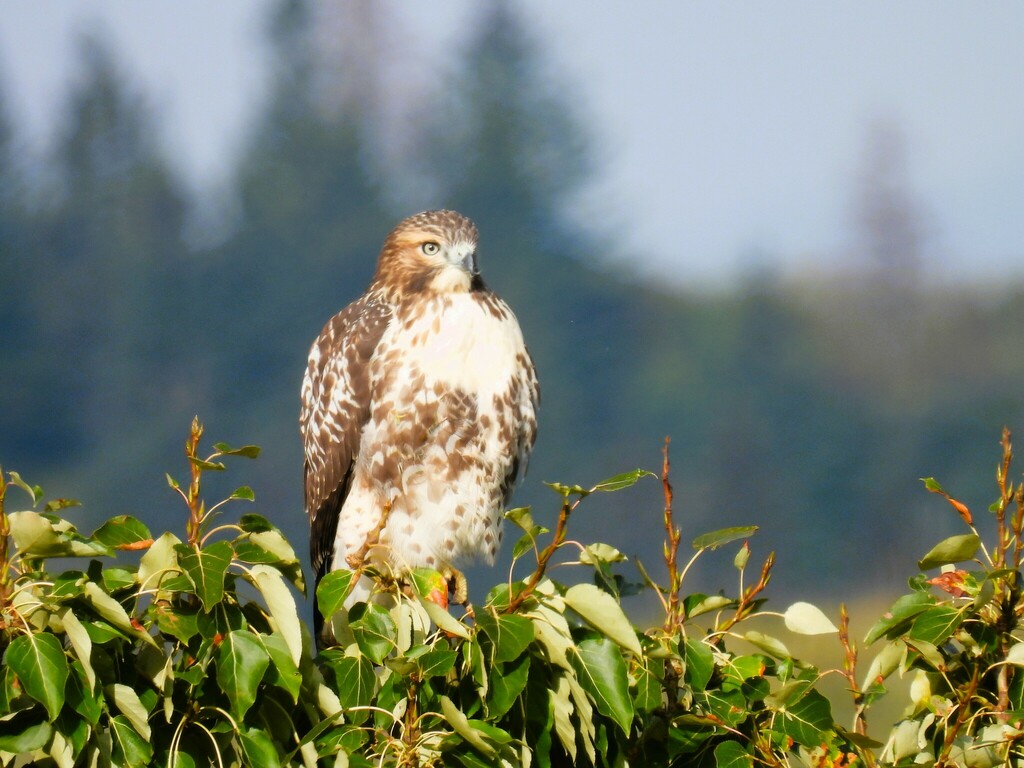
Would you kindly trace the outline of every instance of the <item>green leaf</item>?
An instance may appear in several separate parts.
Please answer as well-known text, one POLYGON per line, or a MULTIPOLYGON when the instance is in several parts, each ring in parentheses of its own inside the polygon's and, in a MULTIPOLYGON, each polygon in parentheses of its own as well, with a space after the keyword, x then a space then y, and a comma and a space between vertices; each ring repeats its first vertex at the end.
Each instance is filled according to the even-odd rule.
POLYGON ((102 696, 96 692, 87 678, 81 663, 77 660, 70 663, 71 671, 65 689, 65 704, 73 710, 92 726, 97 726, 102 712, 100 700, 102 696))
POLYGON ((6 663, 16 675, 26 694, 43 705, 51 722, 57 717, 64 703, 65 687, 69 673, 69 666, 60 641, 53 634, 32 632, 15 638, 8 647, 6 655, 6 663))
POLYGON ((589 624, 638 657, 642 657, 642 650, 633 627, 616 599, 593 584, 578 584, 567 590, 564 598, 566 605, 576 612, 589 624))
POLYGON ((510 709, 526 687, 531 663, 531 655, 523 655, 496 668, 494 673, 491 677, 491 684, 487 699, 489 718, 497 722, 510 709))
POLYGON ((962 622, 963 616, 961 612, 950 606, 940 604, 928 608, 917 615, 914 619, 908 633, 910 638, 936 646, 940 645, 955 632, 962 622))
POLYGON ((245 457, 254 459, 258 457, 261 451, 261 447, 254 445, 248 445, 234 448, 223 442, 214 443, 214 448, 222 455, 232 455, 245 457))
POLYGON ((49 722, 41 721, 28 726, 23 729, 13 733, 11 732, 15 727, 13 723, 5 722, 3 730, 0 736, 0 752, 5 752, 14 755, 27 755, 44 747, 50 740, 53 734, 53 729, 49 722))
POLYGON ((832 728, 833 722, 829 701, 820 693, 810 688, 803 696, 781 708, 781 729, 777 719, 775 727, 791 738, 797 743, 809 748, 818 747, 824 739, 824 733, 832 728))
POLYGON ((377 681, 374 671, 374 665, 367 657, 363 656, 356 657, 340 655, 336 659, 328 657, 329 668, 333 671, 336 683, 335 688, 342 706, 347 710, 357 707, 367 707, 372 703, 377 681))
POLYGON ((208 461, 190 455, 189 460, 195 467, 205 471, 222 471, 226 469, 225 463, 208 461))
MULTIPOLYGON (((633 695, 634 709, 640 713, 649 713, 660 707, 662 700, 662 691, 660 682, 657 675, 647 666, 638 666, 633 670, 636 691, 633 695)), ((654 660, 648 659, 646 663, 654 665, 654 660)))
POLYGON ((685 649, 685 680, 694 690, 701 691, 705 689, 714 672, 714 658, 712 650, 707 644, 696 638, 687 638, 684 645, 685 649))
MULTIPOLYGON (((415 662, 421 681, 432 677, 445 677, 454 667, 457 657, 456 652, 445 648, 433 648, 411 658, 415 662)), ((418 648, 425 648, 425 645, 418 648)))
POLYGON ((973 559, 980 545, 980 537, 974 533, 951 536, 940 542, 934 547, 918 562, 918 566, 922 571, 927 570, 947 564, 973 559))
POLYGON ((580 683, 594 701, 599 712, 617 723, 625 735, 629 735, 634 714, 633 703, 630 697, 626 666, 618 646, 605 636, 583 639, 576 647, 573 660, 580 683))
POLYGON ((627 488, 633 486, 643 477, 658 477, 653 473, 639 468, 628 472, 619 474, 602 481, 594 486, 590 492, 611 492, 627 488))
POLYGON ((754 764, 753 757, 744 748, 739 742, 733 741, 720 742, 714 749, 715 764, 716 768, 752 768, 754 764))
POLYGON ((302 657, 302 627, 294 598, 278 569, 262 564, 255 564, 248 572, 263 596, 272 620, 287 645, 293 661, 298 665, 302 657))
POLYGON ((870 645, 882 636, 893 637, 902 633, 905 628, 909 626, 911 619, 935 603, 932 596, 924 592, 913 592, 898 599, 893 605, 868 632, 865 638, 865 644, 870 645))
POLYGON ((510 615, 492 615, 482 611, 476 620, 477 627, 487 635, 493 646, 492 662, 499 663, 514 660, 523 654, 534 638, 534 629, 533 622, 520 616, 510 615))
POLYGON ((144 768, 150 764, 153 756, 152 746, 136 732, 127 718, 122 715, 110 718, 110 727, 109 732, 112 739, 115 762, 130 768, 144 768))
POLYGON ((360 617, 350 622, 350 627, 361 652, 375 663, 380 664, 387 655, 395 648, 397 632, 395 623, 389 612, 377 604, 371 603, 365 605, 365 609, 360 617))
POLYGON ((263 635, 259 636, 271 659, 271 663, 266 676, 266 681, 268 685, 276 686, 286 691, 291 697, 293 701, 297 701, 302 683, 302 675, 298 667, 291 657, 287 644, 282 636, 278 634, 263 635))
POLYGON ((341 608, 350 592, 356 576, 355 572, 344 569, 338 569, 330 572, 322 578, 316 589, 316 601, 322 615, 328 619, 341 608))
POLYGON ((239 740, 246 759, 245 764, 252 766, 259 766, 263 768, 275 768, 281 765, 278 749, 273 740, 267 732, 256 728, 250 728, 239 732, 239 740))
POLYGON ((148 722, 149 712, 141 700, 138 693, 131 687, 119 683, 115 683, 105 689, 108 697, 112 699, 120 712, 131 724, 135 731, 148 742, 151 738, 151 729, 148 722))
POLYGON ((217 679, 221 689, 228 697, 232 712, 239 721, 243 718, 255 701, 259 686, 270 662, 270 655, 256 636, 248 630, 236 630, 227 634, 217 650, 217 679))
POLYGON ((692 545, 695 550, 708 549, 714 550, 723 545, 739 539, 748 538, 756 532, 759 527, 755 525, 750 526, 730 527, 717 530, 699 536, 693 540, 692 545))
POLYGON ((225 575, 235 553, 228 542, 219 541, 199 549, 181 543, 175 547, 178 557, 178 563, 192 583, 206 613, 223 599, 225 575))
POLYGON ((240 516, 239 524, 243 531, 248 532, 258 532, 263 531, 276 530, 276 527, 267 520, 264 516, 254 513, 248 513, 240 516))
POLYGON ((934 477, 929 477, 927 478, 920 478, 927 490, 934 493, 942 494, 946 493, 943 488, 934 477))
POLYGON ((152 542, 152 536, 148 528, 140 520, 128 515, 122 515, 109 519, 93 533, 93 538, 103 544, 111 548, 128 550, 142 548, 142 545, 152 542))
POLYGON ((199 632, 198 619, 198 608, 192 609, 183 605, 179 606, 166 603, 159 603, 151 606, 151 616, 155 618, 157 627, 162 633, 172 636, 183 642, 187 642, 199 632))
POLYGON ((229 498, 234 499, 250 501, 255 501, 255 495, 252 489, 247 486, 241 486, 232 493, 229 498))
POLYGON ((797 634, 812 635, 835 633, 839 631, 823 612, 815 606, 806 602, 796 602, 787 609, 784 615, 784 619, 787 629, 797 634))

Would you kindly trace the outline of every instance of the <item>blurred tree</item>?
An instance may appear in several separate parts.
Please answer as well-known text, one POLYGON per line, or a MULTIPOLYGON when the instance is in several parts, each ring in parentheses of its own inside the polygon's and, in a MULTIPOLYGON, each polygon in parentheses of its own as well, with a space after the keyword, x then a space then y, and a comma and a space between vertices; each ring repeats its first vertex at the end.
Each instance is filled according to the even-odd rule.
POLYGON ((22 272, 27 286, 18 309, 33 325, 30 333, 24 327, 18 343, 29 343, 33 360, 20 372, 25 413, 35 414, 33 426, 23 433, 54 462, 67 462, 77 449, 144 444, 145 427, 161 414, 173 376, 175 288, 184 250, 180 237, 185 198, 156 147, 154 126, 139 98, 129 92, 107 47, 97 37, 84 37, 79 45, 80 77, 73 90, 43 195, 44 205, 29 218, 30 230, 22 240, 22 253, 30 256, 22 272))
MULTIPOLYGON (((194 330, 195 353, 204 359, 212 376, 227 377, 230 387, 211 380, 204 409, 217 415, 222 433, 264 445, 263 465, 275 480, 260 500, 284 510, 285 531, 297 537, 307 526, 301 511, 301 457, 298 430, 298 395, 309 346, 329 318, 362 292, 370 280, 383 239, 395 222, 395 215, 383 205, 366 163, 371 150, 363 118, 369 108, 360 99, 374 89, 352 86, 340 102, 322 89, 321 68, 326 65, 317 44, 317 7, 300 0, 286 0, 277 5, 269 31, 275 73, 266 110, 249 139, 236 179, 238 217, 231 235, 208 254, 194 284, 195 305, 210 308, 206 321, 194 330)), ((369 67, 337 73, 355 79, 369 67)), ((361 30, 353 28, 347 34, 357 37, 361 30)))
POLYGON ((460 74, 450 85, 451 106, 433 109, 434 173, 446 204, 471 216, 481 229, 481 268, 487 282, 508 300, 517 314, 538 367, 543 389, 542 427, 532 469, 542 477, 589 476, 610 467, 619 457, 615 444, 630 416, 622 397, 623 374, 636 363, 636 349, 631 333, 639 308, 633 304, 634 288, 593 267, 611 256, 612 246, 594 241, 592 233, 570 223, 565 212, 570 201, 588 180, 591 170, 585 127, 574 113, 575 105, 564 97, 564 84, 551 70, 508 2, 486 6, 461 61, 460 74))

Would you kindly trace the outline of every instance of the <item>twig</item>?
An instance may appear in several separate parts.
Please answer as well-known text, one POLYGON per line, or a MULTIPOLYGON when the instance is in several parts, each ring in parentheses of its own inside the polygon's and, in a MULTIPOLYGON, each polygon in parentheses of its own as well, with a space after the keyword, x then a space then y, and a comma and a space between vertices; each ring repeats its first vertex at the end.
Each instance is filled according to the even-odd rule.
POLYGON ((664 556, 669 578, 669 591, 665 627, 666 633, 672 635, 683 619, 680 602, 681 579, 678 570, 677 558, 681 535, 680 530, 674 525, 673 512, 673 490, 670 480, 670 461, 669 457, 670 437, 665 437, 663 449, 663 464, 661 477, 665 504, 663 516, 666 535, 664 546, 664 556))
POLYGON ((512 613, 529 597, 545 575, 549 562, 559 547, 565 542, 569 517, 582 500, 582 496, 571 503, 566 495, 563 500, 553 538, 549 545, 539 554, 537 566, 526 585, 522 590, 510 598, 509 605, 505 608, 504 613, 512 613))

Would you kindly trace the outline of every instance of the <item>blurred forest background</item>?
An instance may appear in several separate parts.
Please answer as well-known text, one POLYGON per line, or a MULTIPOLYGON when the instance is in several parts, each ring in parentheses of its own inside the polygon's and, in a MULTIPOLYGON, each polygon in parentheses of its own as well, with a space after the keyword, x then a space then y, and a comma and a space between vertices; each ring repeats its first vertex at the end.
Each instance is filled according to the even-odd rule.
MULTIPOLYGON (((906 185, 906 151, 897 125, 867 127, 860 187, 852 191, 859 246, 841 269, 792 280, 754 267, 741 283, 710 292, 686 292, 629 267, 645 253, 616 253, 616 245, 565 214, 565 203, 594 171, 590 136, 521 20, 502 3, 492 6, 462 54, 459 74, 401 134, 383 129, 380 71, 372 57, 374 23, 330 37, 315 29, 303 2, 280 2, 268 27, 276 77, 265 111, 249 135, 232 187, 221 201, 194 197, 154 138, 157 114, 130 84, 101 35, 81 38, 79 82, 70 96, 55 151, 40 164, 21 155, 0 93, 0 462, 54 494, 83 499, 80 528, 115 514, 133 513, 158 530, 181 528, 185 517, 162 474, 186 475, 181 450, 191 416, 199 413, 212 440, 262 445, 260 460, 233 468, 223 490, 248 483, 257 493, 256 509, 277 522, 300 548, 305 539, 297 417, 299 386, 309 345, 327 319, 364 290, 384 235, 398 219, 424 207, 452 207, 474 218, 482 234, 480 262, 486 280, 513 305, 535 358, 543 387, 540 438, 518 503, 535 505, 542 518, 555 510, 557 499, 540 481, 591 483, 637 466, 658 470, 663 436, 671 435, 677 511, 686 539, 722 526, 758 524, 754 557, 778 550, 774 594, 831 600, 878 588, 896 593, 925 549, 959 522, 944 503, 924 491, 918 478, 932 475, 981 514, 995 496, 993 477, 1002 425, 1024 429, 1024 304, 1021 286, 963 290, 925 280, 922 208, 906 185)), ((576 533, 612 544, 653 564, 660 559, 660 487, 652 482, 583 507, 576 533)), ((697 574, 691 588, 709 590, 731 583, 731 553, 697 574)))

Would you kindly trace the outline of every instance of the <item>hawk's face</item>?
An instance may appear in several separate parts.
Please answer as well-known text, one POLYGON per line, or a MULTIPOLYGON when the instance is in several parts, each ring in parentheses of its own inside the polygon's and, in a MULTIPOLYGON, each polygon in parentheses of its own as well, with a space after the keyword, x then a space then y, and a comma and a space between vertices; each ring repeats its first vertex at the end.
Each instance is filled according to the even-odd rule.
POLYGON ((390 286, 403 286, 405 291, 467 292, 478 273, 476 261, 477 230, 472 221, 456 212, 443 210, 423 212, 408 218, 399 223, 386 239, 379 260, 376 279, 390 286))

